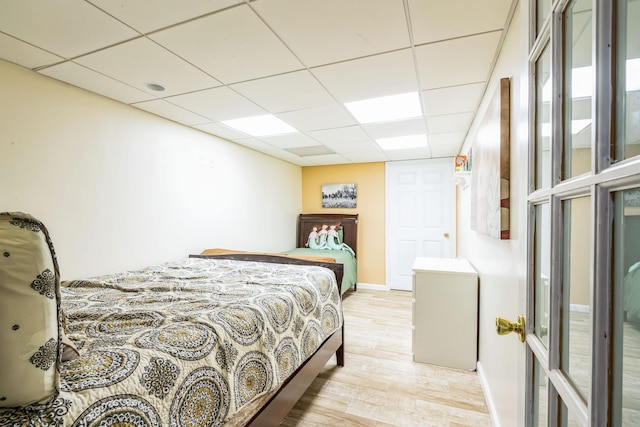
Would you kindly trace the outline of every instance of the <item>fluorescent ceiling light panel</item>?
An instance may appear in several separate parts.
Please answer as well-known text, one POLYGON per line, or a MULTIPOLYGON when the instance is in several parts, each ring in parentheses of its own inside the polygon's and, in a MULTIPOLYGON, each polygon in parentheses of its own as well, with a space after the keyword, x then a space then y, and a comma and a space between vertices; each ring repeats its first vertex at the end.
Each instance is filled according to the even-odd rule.
POLYGON ((588 98, 592 97, 593 93, 593 66, 588 66, 586 67, 580 67, 572 69, 572 99, 581 98, 588 98))
POLYGON ((343 104, 347 108, 360 124, 391 121, 411 118, 421 116, 422 112, 419 94, 415 92, 400 94, 351 102, 343 104))
MULTIPOLYGON (((590 65, 585 67, 580 67, 572 69, 571 86, 572 84, 572 99, 581 98, 587 98, 592 97, 593 89, 593 69, 590 65)), ((552 95, 552 82, 550 77, 543 85, 542 94, 542 102, 550 102, 552 95)))
POLYGON ((253 116, 223 121, 220 123, 255 137, 269 136, 293 133, 297 132, 297 130, 283 121, 273 115, 267 114, 268 115, 253 116))
POLYGON ((427 148, 428 146, 427 136, 423 134, 416 135, 410 135, 386 138, 376 139, 376 143, 384 150, 399 150, 419 148, 427 148))
MULTIPOLYGON (((593 97, 593 75, 594 71, 592 66, 580 67, 572 69, 572 99, 593 97)), ((628 92, 640 90, 640 57, 626 60, 626 91, 628 92)), ((547 102, 551 100, 551 79, 548 79, 543 86, 542 95, 543 102, 547 102)))

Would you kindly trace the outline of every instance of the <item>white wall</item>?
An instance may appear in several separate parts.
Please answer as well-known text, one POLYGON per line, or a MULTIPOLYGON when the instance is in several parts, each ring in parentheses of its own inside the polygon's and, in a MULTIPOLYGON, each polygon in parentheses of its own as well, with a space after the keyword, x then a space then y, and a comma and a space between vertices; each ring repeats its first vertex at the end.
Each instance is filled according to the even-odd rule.
POLYGON ((515 13, 487 91, 481 103, 480 112, 475 119, 462 151, 466 153, 477 133, 479 121, 501 78, 511 76, 511 180, 510 205, 511 239, 501 241, 470 230, 470 216, 471 186, 458 191, 459 227, 459 257, 468 259, 479 273, 480 280, 479 309, 479 358, 478 371, 484 384, 487 398, 496 426, 518 426, 518 412, 520 405, 518 379, 523 373, 522 345, 515 334, 507 336, 497 336, 495 329, 495 320, 498 315, 515 321, 520 313, 524 314, 524 289, 527 262, 526 243, 527 237, 526 214, 527 176, 527 63, 526 16, 519 6, 515 13))
POLYGON ((50 231, 57 252, 63 280, 130 269, 183 257, 207 247, 221 247, 267 251, 279 251, 295 247, 296 218, 301 209, 301 168, 175 123, 0 60, 0 211, 21 211, 30 213, 43 221, 50 231))

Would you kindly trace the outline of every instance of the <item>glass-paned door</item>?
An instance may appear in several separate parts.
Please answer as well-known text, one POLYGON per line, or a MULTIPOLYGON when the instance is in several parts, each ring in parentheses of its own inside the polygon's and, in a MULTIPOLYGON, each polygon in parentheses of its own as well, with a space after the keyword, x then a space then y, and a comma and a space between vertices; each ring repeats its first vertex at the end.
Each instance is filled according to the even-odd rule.
POLYGON ((527 426, 639 426, 640 407, 640 0, 535 0, 530 10, 529 77, 530 138, 528 218, 530 264, 527 279, 527 320, 526 353, 525 418, 527 426))

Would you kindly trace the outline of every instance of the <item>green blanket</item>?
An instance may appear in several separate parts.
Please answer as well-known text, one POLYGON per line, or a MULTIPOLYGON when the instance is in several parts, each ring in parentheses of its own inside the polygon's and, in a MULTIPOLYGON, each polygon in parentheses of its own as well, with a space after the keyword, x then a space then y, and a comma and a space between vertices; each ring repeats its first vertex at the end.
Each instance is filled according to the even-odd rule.
POLYGON ((341 286, 341 293, 343 294, 357 283, 357 260, 350 252, 341 250, 327 250, 303 248, 297 248, 283 253, 315 256, 330 257, 334 258, 336 262, 344 265, 344 274, 341 286))

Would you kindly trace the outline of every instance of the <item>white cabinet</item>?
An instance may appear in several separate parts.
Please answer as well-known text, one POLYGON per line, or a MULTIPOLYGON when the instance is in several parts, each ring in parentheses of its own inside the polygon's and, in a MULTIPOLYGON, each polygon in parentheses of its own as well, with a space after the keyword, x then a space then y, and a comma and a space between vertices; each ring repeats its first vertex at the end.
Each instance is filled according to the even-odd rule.
POLYGON ((460 369, 475 370, 477 361, 478 311, 478 277, 476 272, 467 260, 446 258, 416 258, 413 267, 413 352, 415 361, 460 369))

